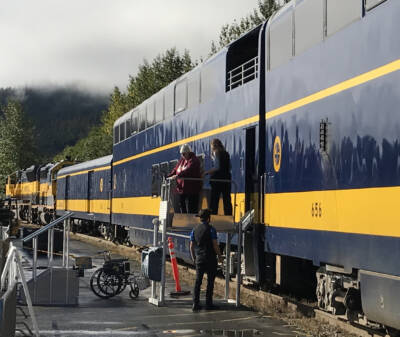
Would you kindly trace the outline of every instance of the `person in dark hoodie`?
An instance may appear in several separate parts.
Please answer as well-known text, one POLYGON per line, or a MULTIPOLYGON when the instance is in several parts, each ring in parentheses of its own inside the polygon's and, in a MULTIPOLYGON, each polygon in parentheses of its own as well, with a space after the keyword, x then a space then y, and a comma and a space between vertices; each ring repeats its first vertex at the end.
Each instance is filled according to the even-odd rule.
POLYGON ((207 209, 201 209, 198 215, 201 222, 192 231, 190 237, 190 250, 191 256, 196 266, 196 279, 194 288, 193 303, 192 311, 196 312, 201 309, 200 302, 200 290, 204 273, 207 273, 206 310, 213 310, 218 308, 213 303, 213 296, 214 282, 217 271, 217 257, 221 262, 222 258, 217 239, 217 233, 214 227, 212 227, 210 223, 211 215, 211 210, 207 209))
POLYGON ((197 213, 199 201, 199 194, 202 187, 201 176, 201 168, 200 161, 192 151, 188 144, 185 144, 180 147, 181 158, 175 167, 168 176, 169 179, 176 180, 176 192, 179 197, 179 202, 181 213, 197 213), (186 178, 196 178, 200 180, 197 180, 184 179, 186 178))
POLYGON ((212 211, 212 214, 218 214, 218 206, 221 193, 223 198, 224 214, 227 215, 232 215, 231 188, 231 165, 229 153, 225 149, 222 143, 219 139, 215 138, 211 142, 212 159, 214 164, 212 168, 204 173, 204 175, 210 175, 211 195, 210 207, 212 211))

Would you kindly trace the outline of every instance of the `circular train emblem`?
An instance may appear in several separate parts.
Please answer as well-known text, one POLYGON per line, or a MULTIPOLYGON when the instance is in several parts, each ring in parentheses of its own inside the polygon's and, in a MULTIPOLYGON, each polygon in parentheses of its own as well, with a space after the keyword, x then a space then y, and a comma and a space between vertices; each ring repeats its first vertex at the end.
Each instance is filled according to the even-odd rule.
POLYGON ((101 192, 103 192, 103 178, 101 178, 100 181, 99 185, 100 191, 101 192))
POLYGON ((279 172, 281 164, 282 151, 281 146, 281 141, 279 136, 276 136, 275 139, 273 147, 273 163, 275 172, 279 172))

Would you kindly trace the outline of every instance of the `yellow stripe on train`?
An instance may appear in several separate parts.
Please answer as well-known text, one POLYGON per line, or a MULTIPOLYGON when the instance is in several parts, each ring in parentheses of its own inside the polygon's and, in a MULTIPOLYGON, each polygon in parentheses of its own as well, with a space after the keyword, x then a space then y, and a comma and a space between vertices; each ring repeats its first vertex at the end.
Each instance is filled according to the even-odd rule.
MULTIPOLYGON (((326 88, 307 96, 289 103, 266 112, 265 117, 267 120, 296 109, 326 98, 347 90, 397 71, 400 70, 400 59, 399 59, 349 79, 336 84, 330 87, 326 88)), ((113 163, 113 167, 145 156, 146 156, 156 153, 198 140, 213 136, 245 126, 259 121, 259 116, 256 115, 221 127, 198 134, 163 146, 122 159, 113 163)))
POLYGON ((320 230, 347 233, 400 237, 400 219, 398 215, 398 200, 400 200, 400 187, 383 187, 376 188, 302 192, 284 193, 273 193, 265 195, 265 215, 264 222, 267 226, 311 230, 320 230))
MULTIPOLYGON (((148 196, 143 197, 113 198, 112 203, 112 212, 120 214, 133 214, 155 216, 159 216, 160 199, 159 197, 155 198, 148 196)), ((88 205, 88 200, 82 199, 77 200, 66 200, 57 200, 57 210, 67 210, 81 212, 89 212, 109 214, 110 210, 110 202, 107 200, 90 200, 90 209, 88 205)), ((236 197, 236 219, 238 220, 244 213, 245 202, 244 201, 245 196, 244 193, 238 193, 236 197)), ((219 211, 223 213, 222 199, 220 199, 219 211)), ((201 208, 207 208, 208 206, 206 201, 203 201, 201 208)), ((235 199, 234 194, 232 194, 232 204, 235 199)))
POLYGON ((71 200, 57 200, 57 210, 67 210, 71 211, 89 213, 110 214, 110 200, 90 200, 90 201, 83 199, 75 200, 69 199, 71 200))

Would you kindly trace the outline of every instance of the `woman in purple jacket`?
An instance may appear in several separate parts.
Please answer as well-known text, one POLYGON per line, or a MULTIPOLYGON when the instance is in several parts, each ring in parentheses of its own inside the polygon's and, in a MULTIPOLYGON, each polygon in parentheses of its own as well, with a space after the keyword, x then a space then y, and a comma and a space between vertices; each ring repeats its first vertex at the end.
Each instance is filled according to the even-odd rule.
POLYGON ((176 192, 179 196, 179 202, 181 213, 191 213, 193 214, 198 212, 199 196, 202 187, 201 176, 201 170, 200 161, 192 151, 188 144, 185 144, 180 148, 181 158, 175 167, 168 176, 171 179, 176 180, 176 192), (180 178, 198 178, 199 180, 178 179, 180 178))

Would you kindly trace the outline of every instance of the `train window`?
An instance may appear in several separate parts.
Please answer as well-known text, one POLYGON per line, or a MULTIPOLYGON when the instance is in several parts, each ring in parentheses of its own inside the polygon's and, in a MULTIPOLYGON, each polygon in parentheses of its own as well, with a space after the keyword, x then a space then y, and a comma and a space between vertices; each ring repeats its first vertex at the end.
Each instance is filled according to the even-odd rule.
POLYGON ((382 3, 386 1, 387 0, 365 0, 365 7, 367 11, 372 9, 382 3))
POLYGON ((160 165, 158 164, 154 164, 156 165, 152 165, 152 174, 151 193, 152 197, 156 197, 160 195, 161 188, 161 184, 160 165))
POLYGON ((362 6, 361 1, 355 0, 327 0, 327 35, 330 36, 338 31, 356 20, 361 18, 362 14, 362 6))
POLYGON ((188 108, 191 108, 199 104, 200 100, 200 77, 198 72, 196 72, 189 77, 188 82, 188 108))
POLYGON ((139 127, 138 131, 142 131, 145 130, 146 126, 146 107, 144 106, 142 106, 139 111, 139 127))
POLYGON ((118 125, 114 127, 114 144, 117 144, 119 141, 119 127, 118 125))
POLYGON ((40 172, 40 181, 42 182, 47 180, 47 173, 48 173, 47 169, 41 169, 40 172))
POLYGON ((169 85, 165 90, 164 101, 165 120, 174 115, 174 85, 169 85))
POLYGON ((131 120, 130 118, 126 120, 126 138, 130 137, 132 133, 131 124, 131 120))
POLYGON ((187 105, 187 79, 183 79, 176 84, 175 89, 175 113, 178 113, 186 109, 187 105))
POLYGON ((306 1, 304 0, 300 2, 296 0, 295 17, 295 54, 297 55, 301 53, 312 46, 317 44, 323 40, 324 24, 324 14, 323 2, 319 0, 310 0, 306 1))
POLYGON ((161 122, 164 118, 164 98, 163 93, 160 93, 156 99, 155 102, 155 123, 157 123, 161 122))
POLYGON ((223 65, 218 63, 216 59, 215 59, 203 66, 201 72, 201 102, 204 103, 213 100, 216 96, 218 92, 220 86, 225 87, 225 83, 222 84, 219 82, 218 75, 221 71, 218 69, 222 69, 223 65))
POLYGON ((123 122, 119 125, 120 129, 120 138, 119 140, 120 142, 124 140, 125 138, 125 122, 123 122))
POLYGON ((137 109, 133 111, 132 114, 131 122, 132 134, 134 134, 138 132, 138 128, 139 124, 138 120, 139 116, 139 109, 138 111, 137 109))
POLYGON ((229 46, 226 58, 226 86, 225 91, 229 91, 255 79, 258 77, 258 42, 261 25, 260 25, 243 36, 229 46))
POLYGON ((34 165, 31 166, 25 170, 26 177, 29 182, 36 180, 36 175, 37 167, 34 165))
POLYGON ((147 106, 147 126, 145 127, 150 127, 154 125, 155 121, 154 106, 155 106, 154 101, 151 101, 147 106))
POLYGON ((270 29, 270 69, 273 69, 289 61, 293 55, 293 26, 292 7, 287 7, 286 11, 282 12, 272 23, 270 29))

